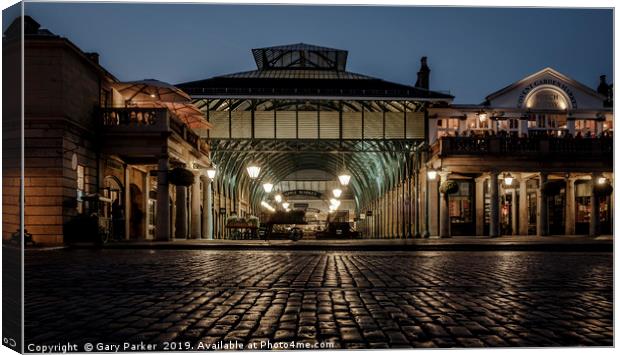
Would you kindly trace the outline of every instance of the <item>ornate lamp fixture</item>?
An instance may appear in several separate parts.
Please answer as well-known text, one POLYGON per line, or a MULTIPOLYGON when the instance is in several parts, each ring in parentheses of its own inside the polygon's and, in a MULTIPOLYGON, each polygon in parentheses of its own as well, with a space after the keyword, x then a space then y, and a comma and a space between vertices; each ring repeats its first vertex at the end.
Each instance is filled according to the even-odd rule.
POLYGON ((435 170, 430 169, 430 170, 427 171, 427 176, 429 180, 435 180, 437 178, 438 172, 435 170))
POLYGON ((513 178, 509 173, 504 175, 504 182, 507 186, 511 186, 513 182, 513 178))
POLYGON ((290 204, 289 202, 282 202, 282 207, 286 210, 289 208, 290 204))
POLYGON ((246 169, 248 174, 250 178, 255 179, 259 176, 261 169, 262 168, 255 163, 253 162, 249 164, 246 169))
POLYGON ((273 184, 269 183, 264 183, 263 186, 263 188, 266 193, 270 193, 271 192, 273 188, 273 184))
POLYGON ((215 177, 217 173, 216 167, 214 165, 210 165, 206 170, 207 176, 210 180, 214 180, 215 177))
POLYGON ((341 194, 342 194, 342 190, 338 188, 336 188, 332 190, 333 196, 336 198, 340 198, 341 194))
POLYGON ((274 198, 277 204, 278 203, 282 202, 282 196, 280 194, 276 194, 274 197, 274 198))
POLYGON ((351 176, 346 169, 345 161, 344 160, 344 153, 342 156, 342 171, 340 175, 338 177, 339 181, 342 186, 346 186, 349 184, 351 177, 351 176))

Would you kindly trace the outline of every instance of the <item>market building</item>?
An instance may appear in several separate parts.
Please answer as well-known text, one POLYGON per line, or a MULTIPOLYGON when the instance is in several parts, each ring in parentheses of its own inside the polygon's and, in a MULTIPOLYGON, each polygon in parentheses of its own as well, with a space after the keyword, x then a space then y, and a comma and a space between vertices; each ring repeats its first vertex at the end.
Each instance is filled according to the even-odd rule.
POLYGON ((613 199, 613 131, 612 88, 602 75, 599 87, 594 90, 550 68, 545 68, 487 96, 481 105, 457 105, 435 106, 428 111, 428 141, 430 148, 421 179, 438 176, 428 183, 430 200, 428 230, 430 234, 446 237, 452 235, 595 235, 612 233, 613 199), (452 194, 441 194, 437 186, 450 179, 458 185, 458 191, 452 194))
MULTIPOLYGON (((430 89, 430 70, 426 56, 421 59, 415 84, 401 84, 347 71, 347 50, 299 44, 252 49, 256 69, 173 85, 151 79, 122 83, 98 63, 99 54, 83 52, 69 40, 44 29, 30 17, 24 17, 24 117, 25 153, 24 168, 25 228, 39 244, 58 244, 70 241, 81 219, 96 214, 99 228, 107 231, 109 239, 121 241, 238 238, 230 226, 237 218, 268 220, 274 212, 303 211, 309 226, 318 230, 331 222, 348 223, 361 238, 399 238, 498 235, 593 235, 613 233, 613 137, 612 87, 602 78, 596 91, 548 67, 487 96, 482 105, 453 104, 451 94, 430 89)), ((7 239, 19 229, 19 168, 3 171, 3 239, 7 239)), ((3 47, 5 59, 20 56, 21 24, 17 20, 4 32, 3 47)))
MULTIPOLYGON (((139 82, 122 83, 100 65, 97 53, 85 53, 69 40, 44 29, 33 19, 25 16, 23 38, 19 18, 8 28, 3 39, 3 55, 7 58, 19 56, 22 42, 24 46, 24 180, 24 227, 36 243, 43 244, 57 244, 66 242, 71 227, 85 235, 88 222, 78 223, 79 218, 94 213, 99 216, 99 228, 107 230, 109 239, 128 240, 169 240, 174 236, 181 238, 196 238, 209 235, 208 224, 201 222, 209 217, 202 207, 208 203, 206 168, 210 165, 208 144, 195 132, 211 127, 194 107, 195 115, 187 115, 192 108, 185 93, 167 84, 151 80, 139 82), (181 168, 194 174, 191 186, 173 185, 168 172, 175 168, 181 168)), ((3 178, 3 238, 8 240, 19 228, 19 174, 5 170, 3 178)))
MULTIPOLYGON (((324 202, 310 209, 320 208, 324 214, 316 217, 327 222, 330 212, 351 223, 367 237, 407 237, 414 222, 410 201, 413 189, 412 151, 424 141, 426 133, 425 111, 432 104, 449 104, 453 96, 428 89, 430 71, 423 57, 416 85, 394 83, 346 70, 348 51, 301 43, 289 45, 253 49, 252 53, 257 69, 179 84, 179 88, 190 94, 195 105, 200 108, 213 126, 208 138, 212 149, 212 159, 218 167, 219 178, 215 182, 215 235, 226 238, 226 217, 231 209, 242 214, 252 211, 270 212, 270 208, 261 206, 263 202, 274 208, 282 204, 275 197, 280 193, 296 198, 294 191, 307 189, 298 186, 321 186, 316 197, 324 202), (329 211, 334 188, 339 186, 343 191, 339 206, 329 211), (252 179, 244 170, 250 167, 260 168, 260 174, 252 179), (264 183, 275 185, 275 191, 262 189, 264 183), (368 215, 367 223, 357 223, 368 215), (340 177, 346 177, 346 184, 342 184, 340 177)), ((298 207, 307 210, 308 200, 298 207)))

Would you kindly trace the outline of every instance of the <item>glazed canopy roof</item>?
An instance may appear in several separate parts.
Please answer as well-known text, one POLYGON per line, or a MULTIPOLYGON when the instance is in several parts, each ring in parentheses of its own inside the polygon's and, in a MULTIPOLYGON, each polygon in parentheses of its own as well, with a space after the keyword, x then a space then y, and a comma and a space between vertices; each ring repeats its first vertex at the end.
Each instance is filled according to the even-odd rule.
POLYGON ((252 49, 257 70, 248 71, 218 76, 207 79, 183 83, 175 85, 195 98, 206 97, 279 97, 283 96, 298 97, 394 98, 449 101, 454 97, 450 95, 411 86, 390 82, 364 75, 345 71, 348 51, 300 43, 289 45, 252 49))

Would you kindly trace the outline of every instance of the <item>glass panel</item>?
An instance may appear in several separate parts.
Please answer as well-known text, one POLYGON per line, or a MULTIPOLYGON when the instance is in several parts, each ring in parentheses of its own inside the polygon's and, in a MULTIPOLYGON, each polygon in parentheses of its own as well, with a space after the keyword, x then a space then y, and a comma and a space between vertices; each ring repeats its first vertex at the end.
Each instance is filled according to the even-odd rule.
POLYGON ((251 111, 231 111, 232 129, 232 138, 251 138, 251 111))
POLYGON ((209 121, 213 124, 213 128, 210 131, 210 138, 229 138, 229 127, 228 122, 229 118, 228 111, 209 111, 209 121))
POLYGON ((379 139, 383 138, 383 112, 364 112, 364 137, 367 139, 379 139))
POLYGON ((255 138, 274 138, 274 111, 255 111, 255 138))
POLYGON ((296 122, 296 111, 276 111, 276 138, 282 139, 289 138, 296 138, 297 133, 296 122))
POLYGON ((406 139, 424 139, 424 130, 425 126, 424 113, 422 112, 407 112, 406 115, 407 122, 406 123, 406 139))
POLYGON ((404 128, 405 130, 404 123, 404 114, 401 112, 386 112, 385 134, 385 138, 390 139, 403 139, 405 136, 404 128))
POLYGON ((299 126, 298 133, 300 139, 314 139, 318 138, 318 119, 316 111, 298 111, 298 122, 299 126))
POLYGON ((340 134, 339 129, 339 112, 335 111, 320 111, 319 115, 320 121, 320 139, 338 139, 340 134))
POLYGON ((343 112, 343 139, 362 139, 362 116, 361 112, 343 112))

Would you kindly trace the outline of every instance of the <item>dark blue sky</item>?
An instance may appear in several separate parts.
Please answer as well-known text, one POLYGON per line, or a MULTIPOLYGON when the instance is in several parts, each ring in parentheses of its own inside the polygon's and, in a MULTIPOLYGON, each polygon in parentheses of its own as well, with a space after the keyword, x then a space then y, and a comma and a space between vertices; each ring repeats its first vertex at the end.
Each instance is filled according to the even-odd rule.
MULTIPOLYGON (((101 63, 121 80, 154 78, 173 83, 202 79, 219 74, 255 69, 250 49, 263 46, 302 42, 350 50, 347 70, 406 84, 414 84, 420 56, 427 55, 431 69, 431 89, 450 91, 459 103, 480 103, 486 95, 548 65, 591 87, 596 87, 600 73, 612 78, 613 58, 613 12, 605 9, 512 9, 401 7, 271 6, 188 4, 115 4, 26 3, 26 13, 53 32, 67 37, 85 51, 95 51, 101 54, 101 63)), ((10 20, 6 14, 3 20, 4 29, 10 20)))

